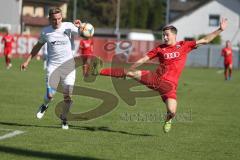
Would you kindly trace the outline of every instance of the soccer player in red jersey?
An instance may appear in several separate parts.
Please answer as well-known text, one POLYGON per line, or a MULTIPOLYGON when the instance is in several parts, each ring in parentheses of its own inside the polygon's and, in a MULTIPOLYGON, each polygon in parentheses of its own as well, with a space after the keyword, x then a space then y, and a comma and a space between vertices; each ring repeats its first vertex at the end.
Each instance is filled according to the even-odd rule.
POLYGON ((82 56, 83 64, 83 76, 86 77, 89 75, 91 61, 93 54, 93 40, 90 38, 85 38, 81 40, 80 43, 80 48, 82 56))
POLYGON ((177 33, 177 29, 173 26, 167 26, 163 28, 163 37, 164 43, 158 46, 150 51, 143 57, 136 62, 127 70, 120 68, 106 68, 101 70, 100 75, 110 76, 117 77, 123 77, 127 76, 135 79, 146 86, 159 92, 166 106, 167 114, 163 128, 165 132, 169 132, 171 128, 172 120, 175 117, 177 108, 177 99, 176 92, 178 84, 178 80, 184 67, 189 52, 197 47, 197 46, 209 43, 227 27, 227 19, 221 19, 220 26, 218 29, 199 40, 189 41, 181 41, 177 42, 176 39, 177 33), (143 70, 136 70, 136 68, 149 60, 157 57, 160 63, 155 72, 143 70))
POLYGON ((228 39, 228 41, 226 41, 226 45, 222 50, 222 55, 224 58, 224 72, 225 80, 231 80, 232 72, 232 63, 233 65, 232 58, 232 52, 231 43, 228 39))
POLYGON ((6 65, 6 68, 9 69, 12 67, 11 61, 12 45, 13 41, 14 43, 14 37, 11 35, 10 35, 8 30, 7 30, 5 35, 3 37, 1 41, 4 45, 4 53, 6 65))

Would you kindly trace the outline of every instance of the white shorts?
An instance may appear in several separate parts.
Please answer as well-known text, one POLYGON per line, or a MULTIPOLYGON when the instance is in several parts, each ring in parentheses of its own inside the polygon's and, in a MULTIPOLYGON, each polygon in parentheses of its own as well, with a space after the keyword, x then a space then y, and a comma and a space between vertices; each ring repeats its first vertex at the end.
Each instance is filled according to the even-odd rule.
POLYGON ((53 91, 58 89, 58 91, 64 93, 72 93, 73 88, 75 81, 75 77, 76 73, 75 69, 75 65, 73 66, 67 66, 61 67, 63 66, 57 66, 49 65, 46 70, 46 83, 47 91, 53 91), (63 92, 62 91, 60 87, 62 87, 63 91, 63 92), (61 86, 58 85, 61 84, 61 86))

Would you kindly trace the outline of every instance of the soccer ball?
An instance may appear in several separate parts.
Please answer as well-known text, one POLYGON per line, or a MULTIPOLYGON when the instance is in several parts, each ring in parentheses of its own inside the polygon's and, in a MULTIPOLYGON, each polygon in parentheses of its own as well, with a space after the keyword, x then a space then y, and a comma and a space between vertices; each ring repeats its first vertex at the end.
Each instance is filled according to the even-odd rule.
POLYGON ((82 31, 82 36, 88 38, 92 37, 94 33, 94 28, 92 24, 88 23, 83 23, 82 26, 83 26, 82 31))

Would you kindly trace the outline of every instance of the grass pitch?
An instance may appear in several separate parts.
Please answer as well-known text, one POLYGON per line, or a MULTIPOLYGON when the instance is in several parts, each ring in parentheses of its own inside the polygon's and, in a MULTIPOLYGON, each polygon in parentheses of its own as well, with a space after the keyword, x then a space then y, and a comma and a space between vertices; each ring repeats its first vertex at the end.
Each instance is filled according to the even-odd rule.
MULTIPOLYGON (((96 81, 89 83, 82 80, 79 67, 77 74, 77 85, 100 90, 109 93, 118 98, 117 107, 109 113, 99 118, 83 122, 78 121, 70 122, 70 129, 66 131, 61 129, 60 121, 55 114, 55 107, 62 99, 61 94, 57 94, 45 116, 42 120, 35 119, 35 114, 42 101, 45 92, 44 73, 41 61, 32 61, 27 71, 23 72, 19 72, 19 65, 23 60, 13 60, 13 67, 9 70, 5 70, 3 59, 1 59, 0 76, 0 97, 1 101, 0 106, 0 160, 54 159, 75 160, 81 159, 92 160, 104 159, 109 160, 129 159, 156 160, 164 159, 177 160, 213 160, 240 159, 240 134, 240 104, 239 100, 240 94, 240 80, 239 71, 235 70, 233 73, 233 80, 229 81, 224 81, 223 74, 219 74, 218 69, 195 69, 189 68, 185 69, 180 80, 178 91, 178 115, 173 125, 171 132, 167 134, 163 133, 162 127, 163 123, 163 113, 165 113, 165 107, 159 96, 144 98, 137 98, 136 106, 130 106, 125 103, 117 93, 110 77, 97 77, 96 81), (15 136, 16 131, 24 132, 15 136)), ((71 111, 76 113, 89 111, 97 107, 101 100, 79 95, 73 96, 74 104, 71 111)), ((143 85, 136 89, 147 90, 143 85)))

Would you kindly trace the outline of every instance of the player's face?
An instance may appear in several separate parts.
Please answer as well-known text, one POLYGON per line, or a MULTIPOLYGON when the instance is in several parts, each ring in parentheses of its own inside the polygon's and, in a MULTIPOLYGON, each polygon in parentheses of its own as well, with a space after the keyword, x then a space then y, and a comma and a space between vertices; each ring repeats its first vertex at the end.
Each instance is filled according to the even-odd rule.
POLYGON ((176 34, 172 33, 171 30, 165 30, 163 33, 163 39, 165 44, 170 45, 174 45, 176 42, 176 34))
POLYGON ((49 19, 50 23, 54 29, 55 29, 59 28, 62 22, 62 14, 60 13, 55 13, 57 14, 53 14, 49 19))
POLYGON ((230 42, 226 42, 226 47, 229 48, 231 47, 231 43, 230 42))

